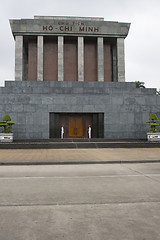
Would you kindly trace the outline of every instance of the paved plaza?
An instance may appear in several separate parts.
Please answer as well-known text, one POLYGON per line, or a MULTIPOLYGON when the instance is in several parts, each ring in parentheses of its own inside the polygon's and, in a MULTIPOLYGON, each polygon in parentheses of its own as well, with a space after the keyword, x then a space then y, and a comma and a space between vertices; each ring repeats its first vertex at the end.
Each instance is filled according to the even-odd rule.
POLYGON ((37 163, 43 164, 72 163, 110 163, 133 162, 147 162, 160 161, 160 148, 109 148, 105 149, 106 148, 102 149, 0 149, 0 164, 39 164, 37 163))
POLYGON ((5 240, 45 240, 76 240, 117 240, 121 239, 126 240, 160 240, 160 234, 159 228, 160 224, 160 163, 144 163, 135 164, 97 164, 45 165, 41 166, 37 165, 27 166, 0 166, 0 239, 5 240))

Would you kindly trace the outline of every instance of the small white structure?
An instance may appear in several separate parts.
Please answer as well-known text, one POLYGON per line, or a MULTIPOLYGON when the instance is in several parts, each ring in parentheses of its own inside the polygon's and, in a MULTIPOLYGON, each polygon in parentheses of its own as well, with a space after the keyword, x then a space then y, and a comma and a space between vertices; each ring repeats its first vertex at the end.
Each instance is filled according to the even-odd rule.
POLYGON ((13 142, 13 133, 0 133, 0 144, 2 142, 6 143, 13 142))
POLYGON ((147 137, 148 141, 153 142, 160 142, 160 132, 156 132, 158 133, 147 133, 147 137))

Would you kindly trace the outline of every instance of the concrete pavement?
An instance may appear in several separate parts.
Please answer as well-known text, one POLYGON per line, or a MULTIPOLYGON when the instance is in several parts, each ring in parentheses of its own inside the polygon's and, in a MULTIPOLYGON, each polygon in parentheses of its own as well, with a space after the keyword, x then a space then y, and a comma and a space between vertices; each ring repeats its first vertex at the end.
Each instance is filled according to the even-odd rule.
POLYGON ((160 240, 160 230, 159 232, 160 221, 160 163, 148 164, 108 164, 76 165, 26 166, 0 166, 0 239, 5 240, 45 240, 106 240, 160 240))
POLYGON ((7 165, 14 164, 21 165, 25 164, 29 165, 36 164, 78 164, 83 163, 81 164, 88 163, 125 163, 156 162, 160 162, 160 148, 101 148, 96 149, 0 149, 0 165, 7 165))

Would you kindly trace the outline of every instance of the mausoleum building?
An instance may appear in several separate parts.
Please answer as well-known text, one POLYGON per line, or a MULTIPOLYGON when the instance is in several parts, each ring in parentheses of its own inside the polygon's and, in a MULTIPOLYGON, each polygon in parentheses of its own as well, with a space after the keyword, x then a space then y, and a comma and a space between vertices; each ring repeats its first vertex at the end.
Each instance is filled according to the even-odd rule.
POLYGON ((88 138, 87 130, 90 124, 93 138, 110 138, 114 139, 133 138, 146 138, 146 126, 145 122, 148 118, 149 113, 155 110, 157 113, 159 100, 155 93, 155 89, 137 89, 135 83, 125 82, 125 41, 130 27, 130 23, 113 22, 106 21, 102 18, 98 18, 35 16, 34 19, 22 19, 10 20, 10 24, 15 41, 15 81, 6 81, 4 88, 0 88, 0 98, 4 100, 4 104, 0 106, 0 114, 10 114, 11 118, 16 124, 14 127, 14 138, 21 139, 39 139, 60 138, 60 127, 64 125, 64 138, 88 138))

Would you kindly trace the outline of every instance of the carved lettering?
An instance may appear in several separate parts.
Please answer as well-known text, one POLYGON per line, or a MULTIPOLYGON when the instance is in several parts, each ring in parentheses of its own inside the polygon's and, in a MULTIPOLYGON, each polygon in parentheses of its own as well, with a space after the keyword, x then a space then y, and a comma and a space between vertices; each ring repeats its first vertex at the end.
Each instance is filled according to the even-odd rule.
POLYGON ((79 31, 84 31, 84 27, 79 27, 79 31))
POLYGON ((72 27, 66 27, 66 25, 64 30, 67 31, 72 31, 72 27))
POLYGON ((66 27, 65 25, 65 31, 69 31, 69 27, 66 27))
POLYGON ((66 23, 62 22, 58 22, 59 25, 64 25, 66 23))
MULTIPOLYGON (((76 23, 74 22, 71 23, 74 25, 69 26, 67 22, 66 24, 63 22, 62 21, 61 24, 63 24, 57 28, 57 26, 48 25, 50 26, 44 25, 43 27, 43 31, 55 31, 57 30, 67 32, 77 31, 82 32, 99 32, 99 27, 89 26, 83 26, 83 24, 82 22, 80 26, 75 26, 76 23)), ((78 22, 77 24, 79 25, 80 23, 78 22)), ((58 24, 60 24, 61 23, 59 22, 58 24)))
POLYGON ((93 27, 88 27, 88 31, 89 31, 93 32, 93 27))
POLYGON ((53 30, 53 27, 51 25, 47 28, 51 31, 53 30))
POLYGON ((63 31, 63 26, 60 26, 60 31, 63 31))
POLYGON ((47 26, 43 26, 43 30, 47 30, 47 26))
POLYGON ((98 28, 94 27, 94 32, 99 32, 99 28, 97 27, 98 28))
POLYGON ((97 27, 89 27, 85 26, 87 27, 81 27, 80 25, 79 30, 81 32, 85 32, 83 31, 90 32, 99 32, 99 28, 97 27))

